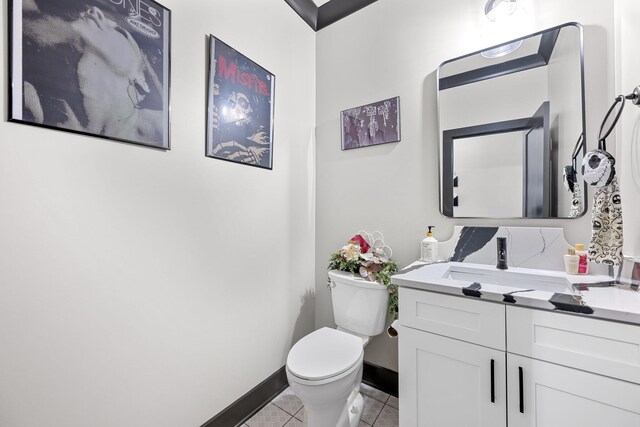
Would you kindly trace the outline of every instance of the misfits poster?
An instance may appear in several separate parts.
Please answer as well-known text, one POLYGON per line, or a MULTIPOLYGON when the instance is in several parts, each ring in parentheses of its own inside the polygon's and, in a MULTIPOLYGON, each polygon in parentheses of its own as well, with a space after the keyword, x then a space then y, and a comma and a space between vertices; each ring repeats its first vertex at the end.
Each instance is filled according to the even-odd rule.
POLYGON ((400 141, 400 120, 399 97, 395 97, 370 104, 342 111, 341 113, 342 135, 342 150, 346 150, 363 147, 388 143, 400 141))
POLYGON ((10 0, 12 30, 11 53, 12 57, 11 70, 12 87, 11 96, 11 120, 92 135, 165 149, 169 149, 169 65, 170 11, 152 0, 10 0))
POLYGON ((206 156, 271 169, 272 165, 274 99, 275 76, 231 47, 211 35, 210 40, 210 63, 208 97, 206 156))

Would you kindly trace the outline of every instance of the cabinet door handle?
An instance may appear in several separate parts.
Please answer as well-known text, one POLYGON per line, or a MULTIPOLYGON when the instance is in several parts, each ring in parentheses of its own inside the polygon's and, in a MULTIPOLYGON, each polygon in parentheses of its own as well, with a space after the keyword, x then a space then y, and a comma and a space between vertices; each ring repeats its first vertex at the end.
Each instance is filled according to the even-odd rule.
POLYGON ((495 368, 494 370, 495 360, 491 358, 491 363, 490 367, 491 373, 491 403, 495 403, 495 368))
POLYGON ((520 413, 524 413, 524 400, 523 379, 523 368, 519 366, 519 409, 520 413))

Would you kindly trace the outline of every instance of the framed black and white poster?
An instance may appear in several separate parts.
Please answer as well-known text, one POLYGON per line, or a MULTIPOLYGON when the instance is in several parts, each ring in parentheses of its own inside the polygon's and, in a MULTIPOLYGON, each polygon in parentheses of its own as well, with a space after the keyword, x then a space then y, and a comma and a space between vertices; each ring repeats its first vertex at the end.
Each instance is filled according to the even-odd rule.
POLYGON ((346 150, 400 141, 400 118, 399 97, 396 97, 345 110, 341 112, 342 141, 342 150, 346 150))
POLYGON ((273 137, 275 76, 265 69, 215 37, 210 35, 210 46, 207 121, 206 156, 268 169, 272 169, 273 155, 273 137))
POLYGON ((17 122, 74 132, 169 150, 169 96, 171 11, 152 0, 10 0, 10 120, 17 122))

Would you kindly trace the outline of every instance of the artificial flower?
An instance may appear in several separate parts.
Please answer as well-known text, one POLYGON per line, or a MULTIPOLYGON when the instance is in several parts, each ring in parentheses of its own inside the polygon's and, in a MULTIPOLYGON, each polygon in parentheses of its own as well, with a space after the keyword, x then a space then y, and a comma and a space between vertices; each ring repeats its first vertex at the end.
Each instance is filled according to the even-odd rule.
POLYGON ((370 252, 361 254, 360 257, 366 261, 371 261, 377 264, 382 264, 386 263, 390 261, 386 256, 382 250, 378 249, 373 249, 370 252))
POLYGON ((341 256, 346 260, 349 261, 354 261, 358 259, 360 257, 361 253, 361 247, 357 245, 350 243, 342 248, 340 251, 341 256))
POLYGON ((359 234, 357 234, 348 241, 348 243, 352 244, 359 245, 362 253, 366 253, 370 250, 370 246, 366 240, 359 234))

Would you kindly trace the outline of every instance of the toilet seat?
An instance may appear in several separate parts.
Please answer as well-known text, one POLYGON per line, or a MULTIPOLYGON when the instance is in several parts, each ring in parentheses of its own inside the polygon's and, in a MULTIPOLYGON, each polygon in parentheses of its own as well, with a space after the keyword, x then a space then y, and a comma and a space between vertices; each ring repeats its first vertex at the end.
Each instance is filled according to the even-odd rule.
POLYGON ((339 376, 360 364, 363 357, 364 351, 361 339, 348 333, 325 327, 318 330, 304 337, 293 346, 287 358, 287 370, 293 375, 299 379, 312 382, 317 381, 321 382, 339 376))

